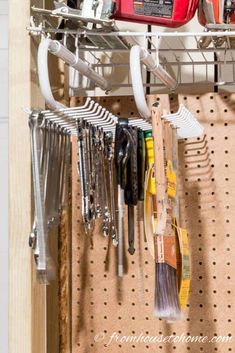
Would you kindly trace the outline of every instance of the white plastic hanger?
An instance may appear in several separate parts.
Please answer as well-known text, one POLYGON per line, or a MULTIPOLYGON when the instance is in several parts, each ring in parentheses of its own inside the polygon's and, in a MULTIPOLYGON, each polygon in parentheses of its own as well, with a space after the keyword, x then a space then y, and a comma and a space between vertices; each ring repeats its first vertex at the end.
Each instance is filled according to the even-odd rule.
POLYGON ((104 90, 110 90, 110 82, 108 81, 102 76, 96 73, 88 64, 84 62, 74 54, 70 51, 58 41, 52 40, 47 38, 42 40, 39 46, 38 51, 38 59, 37 57, 38 69, 39 83, 41 91, 46 103, 51 109, 55 110, 60 109, 66 107, 64 105, 56 101, 53 96, 50 83, 48 69, 48 51, 60 58, 79 72, 87 77, 93 82, 97 85, 104 90))
POLYGON ((141 116, 146 119, 151 117, 151 112, 146 102, 144 91, 142 76, 141 69, 141 62, 145 64, 152 74, 162 81, 166 86, 172 90, 176 89, 177 81, 160 65, 158 55, 157 58, 157 63, 153 58, 147 50, 143 47, 136 45, 131 48, 130 55, 130 68, 132 83, 133 92, 136 105, 141 116))
POLYGON ((204 128, 191 113, 183 104, 181 104, 177 113, 163 115, 162 118, 169 122, 177 129, 177 133, 178 139, 189 138, 197 137, 202 135, 204 132, 204 128))
POLYGON ((66 107, 58 109, 53 111, 49 110, 43 110, 42 113, 43 115, 47 116, 55 114, 66 113, 68 113, 72 111, 89 111, 95 103, 90 97, 88 97, 85 102, 84 105, 75 107, 66 107))

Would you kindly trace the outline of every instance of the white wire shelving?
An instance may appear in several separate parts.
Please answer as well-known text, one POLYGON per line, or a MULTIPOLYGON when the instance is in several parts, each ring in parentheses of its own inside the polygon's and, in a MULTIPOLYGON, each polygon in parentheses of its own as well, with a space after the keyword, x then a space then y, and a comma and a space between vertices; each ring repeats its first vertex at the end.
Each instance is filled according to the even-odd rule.
MULTIPOLYGON (((88 29, 79 22, 76 27, 73 21, 73 27, 61 28, 58 24, 64 17, 53 14, 49 11, 34 8, 30 26, 27 28, 31 34, 60 39, 62 43, 75 52, 94 69, 100 74, 109 79, 114 92, 120 89, 123 94, 127 94, 128 88, 130 91, 131 83, 129 68, 129 55, 131 46, 137 44, 146 47, 155 58, 159 58, 162 65, 178 82, 177 93, 189 86, 207 85, 221 87, 234 85, 235 79, 235 27, 225 25, 218 28, 209 26, 206 31, 194 33, 184 32, 140 32, 118 31, 113 21, 106 23, 99 29, 88 29)), ((70 87, 73 92, 85 90, 95 90, 90 81, 70 70, 70 87)), ((163 89, 164 85, 150 73, 150 80, 146 80, 146 69, 143 68, 143 77, 146 87, 163 89)))

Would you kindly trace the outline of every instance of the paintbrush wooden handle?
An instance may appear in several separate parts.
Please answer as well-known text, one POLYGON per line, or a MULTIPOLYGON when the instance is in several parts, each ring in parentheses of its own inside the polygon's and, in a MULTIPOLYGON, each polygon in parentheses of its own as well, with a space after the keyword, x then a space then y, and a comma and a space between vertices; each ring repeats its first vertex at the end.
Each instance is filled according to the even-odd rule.
POLYGON ((156 182, 156 188, 157 210, 158 217, 157 226, 157 235, 164 235, 166 227, 167 214, 166 207, 167 202, 166 187, 165 165, 164 162, 164 154, 163 135, 164 137, 163 128, 163 123, 161 119, 161 108, 158 104, 157 108, 156 106, 152 106, 152 124, 154 144, 154 159, 156 182))

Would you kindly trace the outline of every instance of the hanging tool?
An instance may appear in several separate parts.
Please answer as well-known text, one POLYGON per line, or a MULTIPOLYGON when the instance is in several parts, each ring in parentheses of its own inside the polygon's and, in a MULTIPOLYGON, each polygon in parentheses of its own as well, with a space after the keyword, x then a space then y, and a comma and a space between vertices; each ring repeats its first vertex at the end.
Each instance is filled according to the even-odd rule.
POLYGON ((136 127, 132 127, 128 126, 125 133, 127 138, 130 142, 130 146, 131 154, 126 166, 126 183, 124 193, 125 204, 128 205, 128 238, 129 246, 128 250, 131 255, 133 255, 135 251, 134 244, 135 229, 135 225, 134 206, 136 206, 138 202, 138 162, 137 158, 138 138, 138 130, 136 127))
POLYGON ((161 119, 160 107, 159 107, 157 102, 152 109, 153 116, 152 117, 153 132, 154 138, 154 161, 156 177, 157 212, 158 216, 156 234, 154 239, 155 243, 156 272, 155 301, 155 314, 159 317, 168 320, 177 320, 181 318, 177 281, 176 269, 177 265, 176 254, 176 249, 174 232, 172 229, 172 209, 171 202, 169 198, 169 177, 167 180, 167 156, 171 162, 172 160, 171 156, 172 146, 170 132, 171 127, 169 125, 165 126, 161 119))
POLYGON ((127 138, 127 134, 128 121, 127 119, 119 118, 115 133, 115 144, 114 157, 116 172, 116 178, 118 193, 118 276, 121 277, 123 276, 123 213, 124 191, 126 185, 127 175, 126 166, 131 154, 131 140, 127 138))
POLYGON ((102 207, 103 227, 103 234, 108 237, 109 233, 110 217, 110 213, 108 203, 107 185, 106 182, 105 161, 104 138, 104 134, 102 130, 99 130, 99 160, 101 172, 101 185, 100 185, 102 189, 102 207))
POLYGON ((38 276, 40 282, 46 283, 55 277, 55 270, 49 253, 48 244, 48 231, 47 227, 45 210, 44 197, 44 189, 41 171, 40 161, 41 157, 41 143, 40 128, 43 123, 43 115, 38 111, 33 111, 29 118, 29 123, 31 135, 31 148, 32 164, 33 184, 34 196, 35 218, 33 230, 30 236, 30 244, 34 251, 34 258, 36 263, 36 267, 38 276))
POLYGON ((114 247, 118 245, 118 240, 116 226, 116 222, 115 203, 115 199, 113 173, 113 159, 114 155, 113 148, 113 133, 111 132, 107 132, 104 134, 105 144, 105 154, 108 161, 109 188, 110 206, 110 211, 111 209, 110 216, 110 230, 113 243, 114 247))
POLYGON ((89 176, 87 166, 87 157, 86 142, 84 136, 84 125, 83 119, 77 119, 77 126, 79 157, 79 163, 78 168, 81 182, 82 202, 82 215, 85 229, 86 233, 89 233, 92 227, 91 224, 90 206, 90 202, 89 197, 90 199, 89 186, 89 176))

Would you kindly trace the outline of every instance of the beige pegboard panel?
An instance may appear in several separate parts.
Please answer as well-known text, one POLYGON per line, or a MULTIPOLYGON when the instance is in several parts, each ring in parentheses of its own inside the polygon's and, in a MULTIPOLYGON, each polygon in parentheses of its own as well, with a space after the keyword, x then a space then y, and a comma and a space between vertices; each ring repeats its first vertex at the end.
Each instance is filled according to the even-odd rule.
MULTIPOLYGON (((84 233, 81 217, 81 199, 77 168, 77 151, 76 140, 73 145, 72 225, 72 353, 112 353, 123 352, 128 353, 159 352, 168 353, 235 352, 235 344, 233 340, 228 343, 157 343, 153 344, 113 342, 107 345, 113 332, 117 333, 119 337, 132 335, 167 336, 206 336, 210 339, 221 336, 232 336, 234 332, 235 309, 234 304, 235 283, 234 278, 235 258, 234 254, 235 244, 234 230, 235 226, 235 137, 235 95, 221 94, 207 94, 200 96, 157 96, 159 101, 173 112, 177 110, 179 103, 183 102, 205 127, 205 136, 199 139, 179 142, 180 170, 180 182, 181 225, 188 228, 191 257, 192 280, 189 300, 182 321, 174 324, 168 324, 153 316, 154 284, 155 266, 144 241, 142 223, 136 224, 136 252, 133 257, 126 252, 125 260, 126 274, 121 281, 117 276, 116 251, 111 244, 109 239, 103 237, 98 226, 90 237, 84 233)), ((138 116, 132 97, 109 97, 99 99, 100 103, 120 116, 138 116)), ((155 101, 157 97, 151 96, 149 101, 155 101)))

